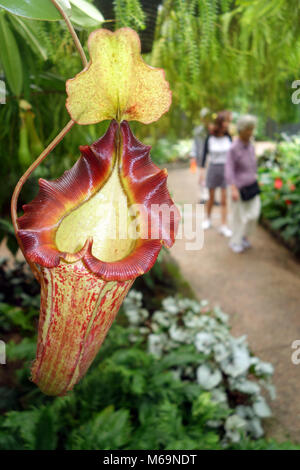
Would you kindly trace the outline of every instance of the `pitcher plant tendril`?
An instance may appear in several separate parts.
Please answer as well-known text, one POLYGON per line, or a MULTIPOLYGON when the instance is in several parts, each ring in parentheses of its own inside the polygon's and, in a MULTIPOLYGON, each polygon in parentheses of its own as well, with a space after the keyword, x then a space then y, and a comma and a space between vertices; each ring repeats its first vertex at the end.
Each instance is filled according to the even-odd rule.
POLYGON ((156 166, 150 159, 150 147, 142 144, 132 133, 128 121, 135 120, 146 124, 156 120, 170 108, 171 92, 162 70, 147 66, 141 57, 139 36, 130 28, 122 28, 113 33, 104 29, 95 30, 88 39, 90 60, 83 70, 66 82, 67 98, 66 104, 71 120, 26 172, 16 187, 12 201, 12 218, 20 246, 41 285, 41 301, 37 351, 30 377, 46 395, 64 395, 84 376, 98 351, 128 291, 137 277, 149 271, 154 264, 162 246, 171 247, 174 242, 179 222, 179 211, 171 199, 166 185, 167 171, 156 166), (73 167, 55 181, 39 180, 39 193, 32 202, 23 206, 23 215, 16 217, 17 200, 24 181, 75 124, 93 124, 104 120, 111 120, 105 135, 92 144, 80 146, 81 155, 73 167), (162 207, 169 217, 162 216, 162 207))

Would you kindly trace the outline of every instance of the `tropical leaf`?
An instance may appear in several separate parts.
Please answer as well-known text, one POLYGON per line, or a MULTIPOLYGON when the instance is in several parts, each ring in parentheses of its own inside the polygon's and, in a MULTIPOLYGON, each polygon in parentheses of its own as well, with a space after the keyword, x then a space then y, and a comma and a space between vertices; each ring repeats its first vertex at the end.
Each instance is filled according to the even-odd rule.
POLYGON ((94 5, 90 3, 85 0, 70 0, 71 5, 72 3, 72 8, 70 16, 71 21, 75 24, 87 28, 94 28, 98 27, 105 20, 100 12, 94 5))
POLYGON ((46 48, 42 45, 39 39, 35 33, 30 20, 24 19, 18 16, 14 15, 10 15, 10 20, 18 32, 26 41, 33 51, 35 53, 41 56, 42 60, 47 60, 48 57, 46 48))
POLYGON ((23 85, 23 71, 21 59, 19 49, 17 43, 6 18, 3 11, 0 10, 0 59, 5 73, 5 77, 10 88, 13 93, 18 97, 21 93, 23 85))
POLYGON ((10 0, 0 0, 0 7, 6 10, 15 15, 31 19, 40 20, 44 20, 53 21, 61 19, 61 15, 52 3, 51 0, 40 0, 36 1, 28 0, 14 0, 13 2, 10 0))
POLYGON ((24 338, 21 342, 17 344, 13 341, 10 341, 7 345, 7 357, 8 357, 10 361, 19 360, 33 360, 36 350, 36 343, 35 338, 31 339, 32 338, 24 338))
POLYGON ((87 422, 79 429, 75 429, 73 433, 70 437, 70 447, 74 450, 108 450, 112 448, 119 448, 125 445, 129 440, 131 432, 130 416, 128 410, 122 409, 115 411, 113 406, 109 406, 95 415, 91 420, 87 422))

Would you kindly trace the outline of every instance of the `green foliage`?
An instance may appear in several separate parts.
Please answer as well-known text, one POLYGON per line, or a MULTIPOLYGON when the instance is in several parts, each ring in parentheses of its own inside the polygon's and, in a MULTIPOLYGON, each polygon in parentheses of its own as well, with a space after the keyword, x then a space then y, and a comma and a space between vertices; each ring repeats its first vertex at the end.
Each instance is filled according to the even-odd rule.
MULTIPOLYGON (((137 345, 128 347, 128 329, 115 324, 103 346, 100 354, 88 374, 73 392, 64 397, 50 398, 43 395, 33 386, 24 393, 19 387, 18 410, 9 411, 0 418, 0 449, 41 449, 45 450, 62 449, 108 449, 142 449, 165 450, 218 449, 224 448, 221 442, 222 436, 207 425, 209 421, 223 419, 228 413, 222 406, 212 401, 210 393, 202 390, 195 384, 178 380, 171 371, 167 353, 164 365, 137 345)), ((279 445, 273 441, 250 441, 244 439, 240 444, 229 445, 225 448, 253 449, 298 448, 290 443, 279 445)), ((182 355, 178 350, 178 361, 182 355)))
POLYGON ((24 0, 14 0, 13 2, 10 0, 0 0, 0 8, 3 8, 16 15, 32 19, 47 20, 59 20, 61 17, 59 13, 51 1, 47 0, 40 0, 37 2, 24 2, 24 0))
POLYGON ((277 145, 275 151, 270 152, 261 158, 259 171, 261 184, 262 212, 263 217, 271 222, 271 227, 280 233, 284 240, 288 241, 293 250, 298 253, 300 252, 300 185, 299 164, 300 160, 299 145, 299 137, 295 136, 289 141, 283 142, 277 145))
POLYGON ((21 360, 25 361, 33 360, 35 355, 36 349, 36 345, 34 341, 35 337, 34 338, 24 337, 20 343, 16 343, 12 340, 7 344, 6 349, 8 359, 12 361, 21 360))
MULTIPOLYGON (((57 31, 63 32, 71 46, 68 51, 70 56, 74 47, 71 36, 64 23, 60 24, 52 22, 47 23, 34 20, 39 19, 61 19, 60 15, 50 0, 44 0, 41 2, 28 2, 23 6, 24 2, 14 2, 13 6, 9 5, 3 0, 0 4, 0 39, 1 43, 0 60, 0 66, 2 65, 4 72, 4 77, 11 92, 18 97, 23 93, 27 92, 32 78, 30 73, 33 70, 28 70, 26 66, 30 60, 30 69, 35 68, 31 54, 37 55, 39 60, 45 61, 50 57, 55 62, 61 51, 62 37, 53 45, 53 38, 58 39, 57 31), (42 33, 48 29, 47 34, 42 33), (10 13, 6 13, 6 8, 10 13), (49 30, 53 33, 49 35, 49 30)), ((86 0, 71 0, 72 6, 72 18, 75 24, 85 28, 94 28, 100 26, 103 19, 102 15, 96 7, 86 0)), ((34 81, 35 86, 39 85, 34 81)), ((65 42, 65 36, 62 41, 65 42)))
POLYGON ((19 248, 15 235, 15 234, 12 223, 9 221, 5 219, 0 219, 0 240, 1 242, 5 236, 7 239, 7 246, 10 251, 14 256, 16 254, 19 248))
MULTIPOLYGON (((175 140, 167 138, 161 138, 157 140, 154 140, 153 145, 151 151, 151 157, 153 161, 159 165, 176 161, 180 160, 185 161, 187 160, 192 146, 192 143, 191 139, 183 139, 175 140)), ((144 140, 147 144, 151 144, 151 140, 149 138, 144 140)))
POLYGON ((91 28, 95 29, 100 27, 104 19, 102 15, 98 9, 93 5, 91 0, 69 0, 71 5, 71 20, 73 24, 85 28, 91 28))
POLYGON ((300 15, 300 8, 297 0, 290 2, 271 0, 267 2, 242 0, 229 1, 219 0, 165 0, 159 14, 156 35, 151 58, 151 64, 164 68, 173 93, 173 105, 169 115, 169 124, 179 132, 183 121, 171 118, 178 108, 184 112, 190 122, 197 120, 199 110, 204 106, 216 110, 227 108, 241 109, 241 102, 246 102, 246 111, 256 114, 265 114, 279 120, 298 120, 297 108, 291 104, 291 84, 298 76, 300 34, 297 25, 300 15), (281 31, 281 40, 278 42, 278 31, 281 31))
POLYGON ((56 427, 57 417, 50 409, 42 405, 39 409, 33 409, 29 411, 20 412, 14 411, 7 413, 5 421, 3 423, 3 431, 8 429, 8 432, 15 432, 18 436, 23 445, 21 448, 27 449, 44 450, 54 450, 56 447, 57 438, 56 431, 56 427))
POLYGON ((289 441, 279 443, 273 439, 260 439, 256 441, 242 441, 238 444, 232 445, 231 448, 233 450, 299 450, 300 446, 289 441))
POLYGON ((15 95, 20 96, 23 86, 23 70, 20 53, 14 36, 11 30, 9 23, 6 18, 3 11, 0 10, 0 41, 1 45, 0 52, 0 60, 4 70, 7 81, 12 91, 15 95))
POLYGON ((128 348, 128 330, 115 324, 104 345, 100 356, 85 379, 78 386, 76 390, 65 397, 50 399, 35 389, 31 399, 19 395, 20 402, 27 405, 18 411, 10 411, 0 420, 0 445, 2 449, 172 449, 220 448, 220 438, 216 433, 208 429, 205 424, 208 419, 214 419, 223 413, 218 405, 211 403, 209 395, 198 388, 194 390, 177 380, 167 368, 157 368, 157 360, 138 346, 128 348))
POLYGON ((114 8, 117 25, 118 28, 126 26, 126 27, 130 27, 138 31, 145 29, 145 14, 140 4, 139 0, 114 0, 114 8))
MULTIPOLYGON (((35 20, 54 21, 61 20, 62 18, 60 13, 52 3, 51 0, 40 0, 37 2, 24 2, 24 0, 15 0, 13 3, 8 0, 1 0, 0 7, 18 17, 22 17, 26 19, 35 20)), ((72 22, 76 25, 88 28, 98 27, 104 19, 97 8, 91 4, 91 0, 69 0, 71 7, 67 6, 66 2, 60 2, 60 5, 69 16, 71 16, 72 22)))
POLYGON ((101 450, 118 449, 123 447, 128 443, 131 432, 131 427, 129 411, 125 409, 115 410, 113 406, 109 406, 100 412, 95 414, 91 419, 77 429, 72 432, 70 442, 70 449, 81 450, 92 450, 103 449, 101 450))
MULTIPOLYGON (((134 343, 143 339, 149 353, 160 359, 157 370, 171 369, 178 379, 189 384, 191 392, 198 387, 211 393, 212 402, 222 404, 222 412, 217 419, 207 420, 212 428, 217 429, 219 433, 224 434, 223 444, 230 442, 239 442, 242 436, 249 436, 256 439, 263 436, 263 430, 260 419, 272 416, 269 407, 261 393, 261 385, 269 391, 271 398, 275 398, 275 389, 271 382, 271 378, 274 370, 272 364, 264 362, 250 352, 244 337, 236 338, 231 336, 228 321, 228 316, 218 308, 209 309, 207 300, 200 302, 186 298, 172 296, 164 298, 156 311, 149 313, 147 303, 143 303, 143 294, 132 289, 123 303, 123 309, 133 330, 129 337, 130 341, 134 343)), ((196 405, 202 407, 202 401, 196 405)))
POLYGON ((3 259, 0 262, 0 282, 1 286, 0 301, 0 326, 3 331, 8 332, 14 331, 22 334, 34 331, 40 303, 39 287, 28 268, 24 270, 25 263, 18 262, 12 267, 7 267, 7 260, 3 259))
POLYGON ((12 324, 18 327, 23 330, 28 331, 33 330, 32 317, 36 316, 36 311, 34 310, 29 311, 29 314, 25 315, 22 309, 4 303, 0 303, 0 312, 2 319, 6 319, 12 324))

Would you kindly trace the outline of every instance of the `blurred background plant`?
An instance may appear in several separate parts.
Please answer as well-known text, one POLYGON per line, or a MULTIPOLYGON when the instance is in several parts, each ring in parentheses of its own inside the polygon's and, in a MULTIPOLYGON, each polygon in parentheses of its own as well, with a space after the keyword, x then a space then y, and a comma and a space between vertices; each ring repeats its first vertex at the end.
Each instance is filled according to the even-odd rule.
POLYGON ((259 161, 259 169, 262 204, 262 219, 269 222, 269 226, 274 232, 279 234, 283 239, 295 253, 300 254, 300 174, 299 170, 300 152, 300 139, 299 134, 291 137, 283 136, 283 141, 279 142, 273 151, 269 151, 262 155, 259 161))
POLYGON ((300 7, 297 0, 288 3, 281 0, 255 1, 241 0, 232 1, 224 0, 165 0, 159 10, 156 33, 151 56, 152 64, 165 69, 173 91, 173 104, 171 112, 165 118, 165 126, 174 129, 181 136, 189 132, 191 122, 198 119, 199 110, 204 106, 214 110, 229 108, 264 116, 265 125, 267 117, 272 118, 279 122, 295 122, 299 120, 299 108, 291 104, 291 83, 298 77, 300 60, 298 47, 300 35, 297 25, 300 14, 300 7), (277 32, 281 32, 279 42, 277 32))

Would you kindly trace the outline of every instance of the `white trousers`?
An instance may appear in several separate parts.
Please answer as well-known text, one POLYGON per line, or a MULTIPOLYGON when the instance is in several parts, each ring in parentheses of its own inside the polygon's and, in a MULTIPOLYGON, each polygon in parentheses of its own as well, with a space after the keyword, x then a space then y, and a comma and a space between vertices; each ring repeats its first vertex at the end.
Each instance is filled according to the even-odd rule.
POLYGON ((233 234, 231 240, 232 243, 240 245, 242 242, 243 237, 248 237, 253 231, 256 225, 260 212, 261 207, 260 196, 258 195, 248 201, 244 201, 240 199, 237 201, 231 201, 231 206, 232 230, 233 234))

